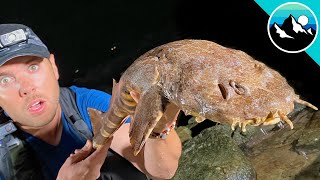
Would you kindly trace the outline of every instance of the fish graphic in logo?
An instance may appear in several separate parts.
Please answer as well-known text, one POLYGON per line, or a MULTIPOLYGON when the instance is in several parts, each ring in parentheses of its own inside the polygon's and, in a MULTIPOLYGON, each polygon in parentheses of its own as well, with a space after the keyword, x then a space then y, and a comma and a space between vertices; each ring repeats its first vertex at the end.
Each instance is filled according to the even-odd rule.
POLYGON ((290 2, 281 5, 274 10, 271 15, 269 19, 267 28, 269 37, 273 44, 279 49, 285 52, 290 53, 298 53, 303 51, 310 47, 315 40, 318 33, 318 22, 314 13, 310 8, 303 4, 295 2, 290 2))

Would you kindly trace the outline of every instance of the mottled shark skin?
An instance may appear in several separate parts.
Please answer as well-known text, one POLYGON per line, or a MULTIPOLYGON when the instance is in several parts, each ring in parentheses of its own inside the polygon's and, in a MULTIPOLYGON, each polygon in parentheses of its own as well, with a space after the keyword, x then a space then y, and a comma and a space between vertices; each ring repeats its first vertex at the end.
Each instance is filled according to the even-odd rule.
POLYGON ((135 156, 139 153, 153 129, 161 117, 167 105, 172 103, 177 106, 187 115, 194 115, 198 122, 208 119, 217 122, 230 124, 233 130, 237 124, 244 132, 246 125, 254 125, 254 126, 275 124, 281 121, 287 122, 292 129, 293 125, 287 116, 294 108, 294 102, 303 104, 317 110, 315 106, 305 101, 301 100, 294 90, 278 72, 268 67, 263 63, 256 60, 242 51, 225 47, 211 41, 187 39, 168 43, 155 48, 140 56, 123 74, 118 83, 114 82, 112 98, 108 112, 104 113, 89 108, 89 112, 93 124, 99 124, 95 127, 94 140, 94 147, 100 147, 123 123, 125 118, 129 116, 132 118, 129 135, 135 156), (130 92, 135 92, 140 95, 139 102, 135 102, 130 92))

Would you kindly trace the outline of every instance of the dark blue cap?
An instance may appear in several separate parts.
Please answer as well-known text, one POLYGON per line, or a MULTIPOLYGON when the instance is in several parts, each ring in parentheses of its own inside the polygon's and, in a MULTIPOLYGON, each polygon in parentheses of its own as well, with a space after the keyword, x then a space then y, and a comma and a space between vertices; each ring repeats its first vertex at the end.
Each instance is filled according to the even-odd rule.
POLYGON ((0 66, 1 66, 8 61, 16 57, 23 56, 36 56, 44 58, 49 58, 50 54, 46 46, 40 39, 32 30, 32 29, 24 25, 20 24, 0 24, 0 66))

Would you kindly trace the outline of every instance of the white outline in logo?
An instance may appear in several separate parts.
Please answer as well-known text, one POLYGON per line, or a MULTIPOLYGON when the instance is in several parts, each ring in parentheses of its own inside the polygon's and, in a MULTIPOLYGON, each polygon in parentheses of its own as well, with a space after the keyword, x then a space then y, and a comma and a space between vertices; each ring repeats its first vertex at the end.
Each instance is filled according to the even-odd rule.
POLYGON ((271 14, 268 20, 267 29, 269 38, 273 44, 275 46, 280 50, 287 53, 299 53, 306 50, 307 49, 313 44, 316 39, 318 35, 319 30, 317 18, 313 11, 307 6, 301 3, 295 2, 288 2, 283 4, 282 4, 275 9, 271 14), (282 48, 277 45, 273 40, 270 34, 270 29, 269 27, 270 21, 272 17, 277 10, 283 6, 287 5, 290 4, 298 4, 305 7, 305 8, 309 10, 314 17, 314 18, 316 22, 316 35, 311 43, 306 47, 300 50, 296 51, 289 51, 282 48))

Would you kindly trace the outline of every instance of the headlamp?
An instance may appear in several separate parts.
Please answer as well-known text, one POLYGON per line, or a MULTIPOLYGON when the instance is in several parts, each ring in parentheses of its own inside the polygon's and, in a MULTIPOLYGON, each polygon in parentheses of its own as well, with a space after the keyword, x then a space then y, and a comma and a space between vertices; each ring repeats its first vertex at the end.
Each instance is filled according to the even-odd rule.
POLYGON ((2 48, 10 46, 14 44, 16 44, 20 42, 25 41, 27 40, 27 36, 24 30, 23 29, 19 29, 2 35, 0 37, 0 48, 2 48))
POLYGON ((47 47, 40 39, 32 30, 32 29, 24 25, 20 24, 0 24, 0 66, 1 66, 8 61, 16 57, 23 56, 34 56, 44 58, 49 58, 50 54, 47 47))

